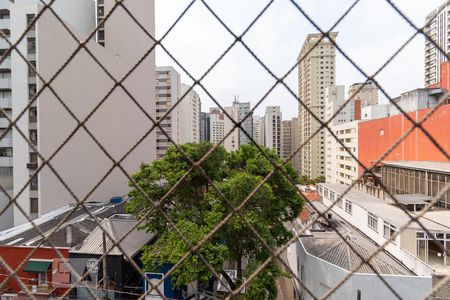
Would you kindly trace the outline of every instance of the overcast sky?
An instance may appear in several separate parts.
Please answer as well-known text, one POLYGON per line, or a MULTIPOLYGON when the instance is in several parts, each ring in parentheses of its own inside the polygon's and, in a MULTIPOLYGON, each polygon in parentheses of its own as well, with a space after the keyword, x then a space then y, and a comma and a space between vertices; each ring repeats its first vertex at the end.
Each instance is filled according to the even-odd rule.
MULTIPOLYGON (((337 42, 345 53, 349 56, 367 73, 373 73, 405 42, 414 34, 414 30, 393 10, 385 0, 361 0, 340 24, 335 29, 338 33, 337 42)), ((317 31, 289 0, 276 0, 242 39, 264 63, 278 76, 282 76, 294 65, 306 35, 317 31)), ((163 45, 194 78, 199 79, 235 39, 209 12, 204 5, 198 0, 163 41, 163 45)), ((242 45, 236 44, 206 77, 202 82, 211 95, 224 106, 230 105, 236 94, 241 101, 250 101, 254 106, 267 92, 276 81, 259 64, 242 45)), ((424 86, 424 38, 418 34, 408 45, 376 78, 390 96, 394 97, 403 92, 424 86)), ((207 0, 208 4, 236 35, 240 35, 268 2, 264 0, 207 0)), ((354 0, 297 0, 297 2, 323 30, 328 30, 351 5, 354 0)), ((156 0, 156 35, 160 39, 191 0, 156 0)), ((256 114, 263 115, 266 105, 280 105, 284 120, 297 116, 297 100, 280 84, 256 110, 256 114)), ((441 4, 444 0, 396 0, 396 5, 418 26, 423 25, 426 15, 441 4)), ((337 50, 336 84, 348 86, 353 83, 366 80, 337 50)), ((189 84, 193 82, 159 46, 156 53, 157 66, 172 65, 179 71, 183 82, 189 84)), ((200 87, 196 85, 195 90, 200 94, 202 102, 202 111, 207 111, 215 104, 200 87)), ((286 79, 287 84, 296 94, 298 89, 297 78, 297 68, 286 79)))

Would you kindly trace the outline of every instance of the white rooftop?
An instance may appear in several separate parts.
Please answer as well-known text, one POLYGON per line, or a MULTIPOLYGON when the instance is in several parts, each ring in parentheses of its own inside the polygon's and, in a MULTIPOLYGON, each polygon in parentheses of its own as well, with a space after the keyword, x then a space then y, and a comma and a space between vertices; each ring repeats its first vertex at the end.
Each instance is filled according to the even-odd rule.
MULTIPOLYGON (((404 210, 394 205, 389 204, 373 196, 363 192, 354 190, 350 190, 343 198, 349 200, 355 205, 359 206, 398 227, 401 227, 408 223, 411 219, 408 213, 413 217, 421 212, 416 213, 404 210)), ((450 232, 450 210, 432 210, 425 213, 419 220, 427 230, 434 231, 450 232)), ((345 185, 325 183, 320 184, 320 185, 340 195, 344 193, 349 187, 345 185)), ((409 228, 420 230, 421 228, 417 222, 412 222, 406 227, 409 228)))

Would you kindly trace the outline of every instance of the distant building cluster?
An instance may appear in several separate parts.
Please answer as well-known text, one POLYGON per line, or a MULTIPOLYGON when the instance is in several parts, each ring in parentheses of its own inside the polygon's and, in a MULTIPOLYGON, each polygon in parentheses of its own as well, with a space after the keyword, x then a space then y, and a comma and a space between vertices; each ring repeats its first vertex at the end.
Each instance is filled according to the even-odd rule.
MULTIPOLYGON (((290 225, 295 233, 308 228, 287 250, 287 261, 303 284, 294 283, 296 294, 302 299, 314 299, 316 295, 325 295, 353 270, 350 280, 331 294, 338 299, 395 299, 394 293, 380 280, 373 280, 376 276, 390 284, 401 299, 419 299, 427 297, 440 278, 450 275, 450 191, 446 189, 450 183, 450 163, 447 158, 450 150, 450 64, 446 56, 450 47, 448 26, 450 18, 450 5, 447 1, 427 17, 424 31, 434 40, 425 42, 425 87, 407 91, 389 101, 379 99, 378 85, 370 80, 350 85, 346 94, 344 85, 335 85, 335 41, 338 33, 330 33, 331 40, 319 34, 308 35, 298 57, 299 87, 299 142, 304 144, 300 157, 300 173, 310 177, 325 176, 325 183, 299 187, 308 202, 297 221, 290 225), (370 258, 371 266, 362 263, 369 253, 375 253, 382 244, 383 248, 370 258), (413 126, 413 122, 422 123, 421 128, 413 126), (420 222, 410 222, 414 216, 420 222)), ((449 299, 450 284, 446 283, 432 295, 436 299, 449 299)), ((290 135, 287 127, 282 135, 290 135)))

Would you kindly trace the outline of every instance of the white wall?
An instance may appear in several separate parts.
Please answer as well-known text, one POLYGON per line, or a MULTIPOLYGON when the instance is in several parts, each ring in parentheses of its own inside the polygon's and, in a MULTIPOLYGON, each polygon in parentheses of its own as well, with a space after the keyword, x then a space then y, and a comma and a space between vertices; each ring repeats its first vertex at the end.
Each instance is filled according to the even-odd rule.
MULTIPOLYGON (((85 125, 115 160, 120 159, 152 126, 151 122, 122 89, 117 88, 85 125)), ((84 198, 114 164, 92 140, 84 130, 79 130, 53 159, 52 164, 77 197, 84 198)), ((83 119, 88 115, 113 86, 113 82, 85 51, 81 51, 56 79, 53 86, 59 95, 78 118, 83 119)), ((114 77, 118 79, 122 78, 145 52, 152 46, 153 41, 144 34, 126 14, 124 10, 118 9, 107 23, 105 30, 106 36, 104 48, 92 42, 87 43, 88 48, 114 77)), ((38 69, 46 81, 56 72, 78 45, 68 34, 51 14, 44 14, 39 25, 38 36, 38 69)), ((47 88, 39 99, 38 111, 39 149, 44 157, 49 157, 55 150, 75 128, 76 123, 47 88)), ((155 60, 153 51, 125 81, 124 85, 148 114, 155 117, 155 60)), ((41 172, 39 186, 40 214, 75 201, 49 168, 45 167, 41 172)), ((128 180, 123 173, 116 168, 104 180, 89 197, 89 201, 109 201, 110 197, 125 195, 128 191, 128 180)), ((135 173, 142 162, 151 162, 155 157, 155 136, 153 132, 144 138, 143 142, 121 163, 128 174, 135 173)), ((136 0, 125 4, 150 32, 154 33, 154 1, 136 0)), ((113 1, 105 1, 106 13, 113 1)))

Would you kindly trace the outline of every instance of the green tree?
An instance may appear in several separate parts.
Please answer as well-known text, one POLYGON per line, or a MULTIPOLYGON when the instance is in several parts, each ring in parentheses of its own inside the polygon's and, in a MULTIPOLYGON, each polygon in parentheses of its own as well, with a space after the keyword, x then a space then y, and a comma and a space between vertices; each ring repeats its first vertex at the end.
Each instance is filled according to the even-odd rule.
MULTIPOLYGON (((214 188, 198 169, 194 169, 182 182, 169 197, 159 204, 175 225, 194 246, 213 230, 232 210, 231 206, 238 207, 252 193, 248 200, 238 214, 234 215, 200 247, 199 251, 217 272, 223 275, 233 289, 238 286, 250 272, 270 256, 270 253, 249 227, 247 223, 253 227, 269 246, 275 249, 287 242, 292 235, 282 224, 287 221, 291 221, 298 216, 303 203, 296 190, 279 170, 274 172, 264 185, 261 180, 274 170, 271 164, 257 148, 251 145, 244 145, 238 150, 228 154, 223 147, 218 147, 201 165, 210 179, 214 182, 214 188), (223 270, 225 262, 236 264, 238 279, 234 284, 223 270), (259 190, 253 192, 260 185, 259 190)), ((176 264, 190 249, 159 211, 154 210, 145 196, 136 188, 129 193, 132 199, 127 209, 138 217, 147 215, 144 229, 158 234, 158 240, 152 245, 145 247, 142 260, 147 270, 156 270, 166 263, 176 264)), ((143 164, 133 178, 151 200, 158 201, 190 168, 190 162, 174 147, 169 147, 164 158, 149 165, 143 164)), ((197 254, 192 254, 176 270, 173 275, 173 283, 177 286, 185 285, 196 280, 201 283, 210 280, 213 275, 197 254)), ((255 299, 268 296, 273 300, 276 296, 276 278, 284 275, 275 264, 269 264, 247 288, 247 292, 242 297, 248 299, 255 299)), ((185 144, 180 146, 193 161, 197 161, 213 147, 209 142, 199 144, 185 144)), ((282 168, 296 183, 298 178, 293 167, 290 163, 282 168)), ((277 163, 281 162, 274 151, 264 149, 264 153, 277 163)))

